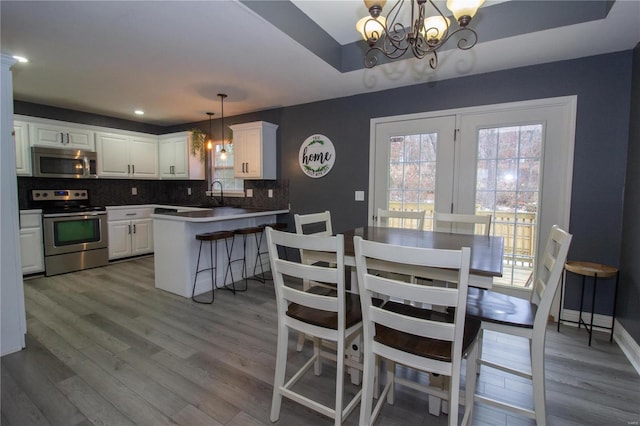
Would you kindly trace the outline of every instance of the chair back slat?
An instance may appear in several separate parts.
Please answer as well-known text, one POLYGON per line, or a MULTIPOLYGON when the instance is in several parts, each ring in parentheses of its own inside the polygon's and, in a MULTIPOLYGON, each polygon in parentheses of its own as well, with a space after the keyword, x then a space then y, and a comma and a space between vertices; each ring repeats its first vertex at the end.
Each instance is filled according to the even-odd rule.
POLYGON ((424 226, 424 221, 426 210, 418 211, 385 210, 385 209, 378 208, 376 222, 376 226, 383 226, 392 227, 393 221, 389 219, 398 219, 401 228, 406 228, 423 230, 424 226))
POLYGON ((337 297, 333 296, 318 295, 284 286, 282 288, 282 296, 287 301, 312 308, 330 312, 338 312, 338 302, 337 297))
POLYGON ((369 318, 373 323, 382 325, 395 330, 423 337, 451 342, 455 339, 455 327, 453 323, 412 317, 376 307, 372 307, 369 318))
POLYGON ((325 211, 323 212, 303 215, 299 214, 294 214, 294 219, 296 231, 297 234, 316 235, 333 235, 330 211, 325 211), (310 227, 311 232, 305 230, 310 227))
MULTIPOLYGON (((395 297, 404 300, 409 300, 421 303, 427 303, 447 307, 455 307, 458 302, 458 293, 457 289, 416 284, 392 279, 371 274, 367 278, 365 288, 370 291, 389 298, 395 297)), ((379 269, 374 270, 379 271, 379 269)))
POLYGON ((489 236, 490 234, 491 215, 458 214, 456 213, 446 213, 434 212, 434 230, 440 232, 446 232, 462 234, 476 234, 476 225, 481 225, 483 228, 479 235, 484 235, 489 236))

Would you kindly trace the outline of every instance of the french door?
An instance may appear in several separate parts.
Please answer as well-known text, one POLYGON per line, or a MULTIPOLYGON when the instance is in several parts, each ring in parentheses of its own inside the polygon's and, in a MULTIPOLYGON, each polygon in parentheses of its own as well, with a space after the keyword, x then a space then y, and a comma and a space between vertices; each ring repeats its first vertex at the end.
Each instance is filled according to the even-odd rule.
POLYGON ((565 97, 407 116, 373 119, 371 125, 371 149, 369 215, 372 224, 378 208, 402 210, 426 210, 425 229, 431 230, 433 211, 492 215, 492 235, 502 236, 505 240, 504 276, 493 284, 524 288, 532 272, 540 247, 539 241, 545 241, 553 223, 568 229, 572 168, 576 97, 565 97))

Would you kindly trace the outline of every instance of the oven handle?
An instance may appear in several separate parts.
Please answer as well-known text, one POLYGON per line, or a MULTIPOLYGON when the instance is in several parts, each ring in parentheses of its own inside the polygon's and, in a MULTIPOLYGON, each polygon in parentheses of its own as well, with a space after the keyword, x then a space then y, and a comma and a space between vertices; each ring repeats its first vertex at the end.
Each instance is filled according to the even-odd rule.
POLYGON ((93 216, 106 215, 106 211, 99 211, 95 212, 88 212, 66 213, 61 213, 43 214, 43 218, 51 218, 66 217, 87 216, 93 216))

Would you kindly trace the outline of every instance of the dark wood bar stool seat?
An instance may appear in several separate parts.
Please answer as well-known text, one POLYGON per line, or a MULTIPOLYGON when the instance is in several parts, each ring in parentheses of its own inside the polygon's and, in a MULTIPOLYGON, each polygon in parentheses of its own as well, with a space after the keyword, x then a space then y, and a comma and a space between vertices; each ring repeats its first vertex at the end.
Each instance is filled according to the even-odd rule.
MULTIPOLYGON (((230 255, 231 253, 228 241, 230 237, 232 240, 234 236, 234 232, 230 231, 216 231, 196 235, 196 240, 200 241, 200 244, 192 292, 192 300, 197 303, 209 304, 213 303, 215 296, 215 290, 217 287, 217 271, 218 267, 217 262, 217 245, 218 241, 224 241, 227 254, 227 269, 225 273, 225 283, 226 281, 226 276, 230 269, 230 255), (198 274, 206 271, 211 271, 212 293, 210 301, 196 300, 195 290, 198 274), (202 249, 202 245, 204 241, 209 242, 210 250, 210 267, 206 268, 200 269, 200 261, 202 249)), ((231 271, 232 283, 231 282, 232 289, 223 284, 222 288, 232 291, 235 295, 235 288, 233 282, 233 275, 231 271)))

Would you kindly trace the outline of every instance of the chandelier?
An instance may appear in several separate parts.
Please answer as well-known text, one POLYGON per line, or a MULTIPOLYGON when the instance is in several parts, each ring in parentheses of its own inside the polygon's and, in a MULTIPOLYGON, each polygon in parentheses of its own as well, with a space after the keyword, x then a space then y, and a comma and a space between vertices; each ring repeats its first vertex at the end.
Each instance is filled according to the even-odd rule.
POLYGON ((452 28, 450 21, 441 11, 432 0, 398 0, 390 10, 386 17, 382 15, 382 8, 386 5, 386 0, 363 0, 371 15, 357 21, 356 28, 369 46, 364 59, 364 65, 368 68, 374 67, 377 63, 376 53, 379 52, 388 58, 394 60, 402 57, 409 49, 417 59, 422 59, 429 54, 429 66, 435 70, 438 64, 437 51, 455 34, 462 33, 462 37, 457 41, 457 47, 462 50, 471 49, 478 41, 477 33, 467 26, 485 0, 447 0, 446 4, 458 23, 458 28, 452 28), (400 21, 406 14, 402 9, 409 2, 411 7, 411 18, 408 26, 400 21), (427 2, 434 9, 434 14, 427 16, 427 2))

